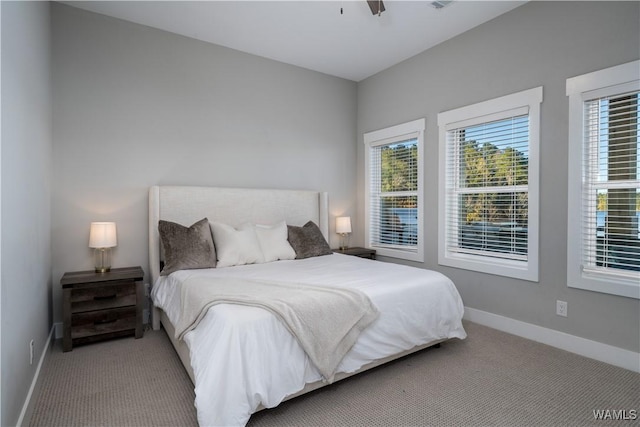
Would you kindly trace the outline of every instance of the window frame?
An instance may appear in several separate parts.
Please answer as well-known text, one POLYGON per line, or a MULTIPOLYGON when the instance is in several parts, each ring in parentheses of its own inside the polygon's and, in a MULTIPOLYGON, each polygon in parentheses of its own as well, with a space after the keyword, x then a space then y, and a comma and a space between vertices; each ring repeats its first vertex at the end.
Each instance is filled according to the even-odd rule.
POLYGON ((640 90, 640 60, 627 63, 566 79, 566 94, 569 99, 569 118, 568 139, 569 145, 568 168, 568 210, 567 257, 567 287, 639 299, 640 299, 640 279, 610 272, 584 270, 582 265, 583 251, 583 230, 582 221, 575 221, 575 218, 582 218, 584 213, 583 200, 583 185, 588 177, 583 169, 583 159, 586 153, 584 138, 584 103, 593 99, 625 93, 630 90, 640 90))
POLYGON ((423 155, 425 123, 425 119, 423 118, 374 131, 364 133, 365 156, 365 247, 369 249, 375 249, 378 255, 420 262, 424 262, 423 187, 423 169, 424 159, 423 155), (417 140, 418 159, 417 166, 417 188, 416 192, 417 202, 417 242, 415 251, 406 249, 385 247, 373 244, 371 240, 372 235, 371 228, 371 176, 371 150, 379 146, 388 145, 405 140, 409 135, 414 135, 417 140))
POLYGON ((438 218, 439 222, 438 247, 438 264, 446 266, 537 282, 539 275, 538 267, 539 261, 539 157, 540 135, 540 105, 543 99, 543 87, 537 87, 523 91, 447 111, 438 114, 439 141, 439 180, 438 187, 439 199, 438 218), (527 260, 522 260, 498 258, 490 255, 462 253, 450 250, 448 246, 450 229, 448 209, 450 193, 449 173, 448 168, 448 135, 453 129, 495 121, 522 114, 522 110, 528 112, 529 122, 529 148, 527 191, 528 195, 528 215, 527 260))

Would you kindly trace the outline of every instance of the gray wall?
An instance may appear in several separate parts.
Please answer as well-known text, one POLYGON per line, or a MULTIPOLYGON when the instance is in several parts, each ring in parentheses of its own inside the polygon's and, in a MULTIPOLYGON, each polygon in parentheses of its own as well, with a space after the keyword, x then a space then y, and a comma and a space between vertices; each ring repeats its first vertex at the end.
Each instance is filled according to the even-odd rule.
MULTIPOLYGON (((92 255, 88 245, 89 222, 104 220, 116 221, 118 229, 118 245, 113 254, 113 267, 142 265, 148 275, 147 191, 150 185, 195 185, 323 190, 330 192, 330 210, 333 215, 346 213, 355 215, 356 163, 356 83, 161 31, 58 4, 52 4, 53 43, 53 111, 54 163, 52 209, 53 283, 57 284, 64 271, 92 269, 92 255)), ((54 321, 61 321, 61 291, 54 285, 53 298, 54 321)))
POLYGON ((50 23, 48 2, 2 2, 1 257, 1 424, 15 425, 37 365, 28 365, 28 343, 33 339, 39 357, 52 321, 61 321, 59 279, 64 271, 92 268, 91 252, 87 246, 89 222, 99 220, 117 220, 120 241, 114 255, 114 266, 141 264, 147 270, 147 187, 156 184, 181 184, 314 189, 330 191, 332 214, 356 214, 354 243, 362 243, 363 183, 362 133, 421 117, 427 117, 425 181, 427 262, 417 265, 442 271, 454 279, 468 306, 639 352, 639 301, 566 288, 566 226, 567 102, 563 88, 567 77, 638 59, 639 3, 532 2, 358 84, 53 3, 50 23), (437 112, 543 84, 546 97, 542 105, 541 249, 539 284, 437 266, 437 112), (53 29, 53 129, 51 122, 49 25, 53 29), (555 316, 555 299, 569 301, 569 318, 555 316))
POLYGON ((568 144, 567 139, 568 101, 565 95, 565 80, 570 77, 638 59, 640 36, 640 2, 531 2, 527 4, 365 80, 358 85, 358 221, 358 239, 363 240, 364 182, 363 133, 422 117, 426 117, 425 150, 425 176, 426 262, 414 265, 441 271, 453 279, 461 293, 466 306, 638 352, 639 348, 639 300, 568 288, 566 283, 567 179, 568 144), (544 86, 544 98, 541 108, 540 255, 540 279, 537 283, 437 266, 438 141, 437 113, 534 87, 544 86), (568 318, 555 316, 556 299, 568 301, 568 318))
POLYGON ((50 59, 50 37, 49 4, 45 2, 3 2, 0 6, 2 10, 2 69, 1 90, 2 94, 1 169, 1 254, 1 318, 2 332, 1 355, 2 425, 16 425, 51 327, 51 287, 50 190, 52 145, 51 132, 50 59), (33 365, 29 365, 29 341, 34 339, 35 356, 33 365))

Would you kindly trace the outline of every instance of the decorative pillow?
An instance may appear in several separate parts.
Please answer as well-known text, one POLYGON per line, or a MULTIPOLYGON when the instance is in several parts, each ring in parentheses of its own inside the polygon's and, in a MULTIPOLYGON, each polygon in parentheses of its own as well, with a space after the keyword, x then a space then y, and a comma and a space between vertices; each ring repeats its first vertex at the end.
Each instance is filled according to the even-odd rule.
POLYGON ((244 224, 237 229, 231 226, 224 224, 211 222, 210 225, 213 234, 218 260, 217 267, 224 267, 264 262, 264 259, 255 229, 253 225, 249 223, 244 224))
POLYGON ((160 274, 164 276, 178 270, 208 268, 212 268, 216 267, 216 254, 207 217, 188 227, 169 221, 159 220, 158 229, 164 252, 164 265, 160 274))
POLYGON ((279 260, 290 260, 296 258, 296 253, 288 241, 288 232, 286 223, 283 221, 270 226, 257 224, 255 227, 256 234, 264 257, 264 262, 269 262, 279 260))
POLYGON ((318 227, 313 221, 308 221, 303 227, 299 227, 288 225, 288 239, 296 254, 296 259, 300 259, 324 255, 328 255, 333 253, 330 247, 318 227))

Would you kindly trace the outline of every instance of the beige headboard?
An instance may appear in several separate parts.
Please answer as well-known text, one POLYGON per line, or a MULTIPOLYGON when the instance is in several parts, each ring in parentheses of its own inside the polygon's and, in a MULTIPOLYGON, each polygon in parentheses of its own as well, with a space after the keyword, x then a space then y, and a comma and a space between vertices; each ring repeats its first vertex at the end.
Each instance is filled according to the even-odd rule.
POLYGON ((246 222, 261 224, 270 224, 284 220, 287 224, 301 226, 311 219, 316 223, 327 240, 329 224, 328 211, 328 195, 324 192, 297 190, 246 189, 230 188, 178 186, 152 186, 149 193, 149 253, 152 284, 158 279, 160 270, 160 240, 157 226, 160 219, 176 222, 188 226, 205 217, 212 221, 238 226, 246 222))

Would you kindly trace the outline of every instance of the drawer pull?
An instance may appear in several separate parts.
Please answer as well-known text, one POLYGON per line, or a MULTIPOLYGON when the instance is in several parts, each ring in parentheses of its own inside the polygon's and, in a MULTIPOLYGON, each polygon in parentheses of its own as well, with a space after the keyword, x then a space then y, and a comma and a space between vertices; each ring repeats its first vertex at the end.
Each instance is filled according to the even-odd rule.
POLYGON ((94 296, 93 300, 103 300, 112 299, 116 298, 117 295, 115 294, 111 294, 113 295, 99 296, 94 296))
POLYGON ((118 319, 107 319, 103 320, 98 320, 94 321, 94 325, 106 324, 113 323, 117 322, 118 319))

